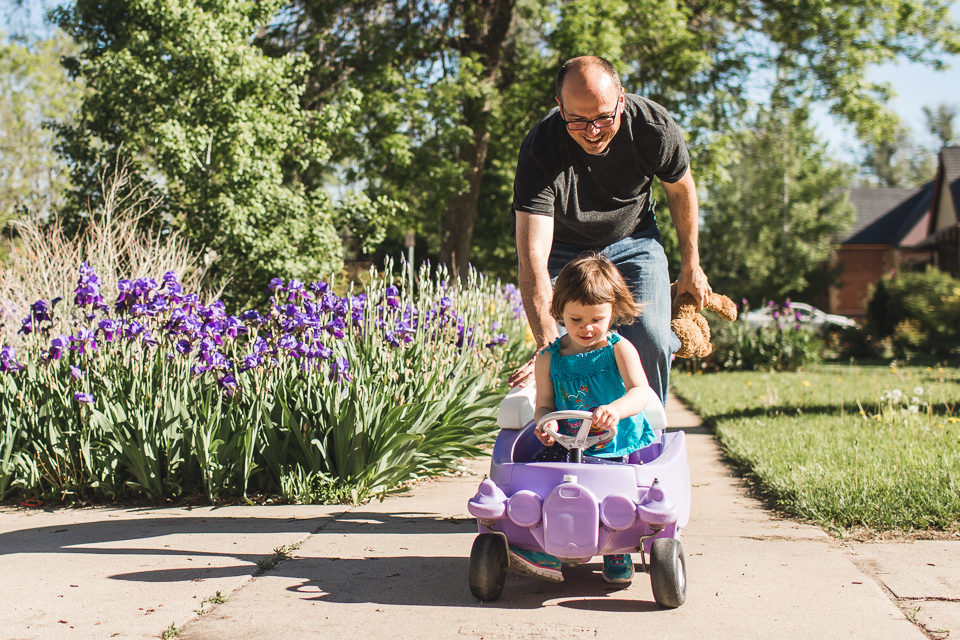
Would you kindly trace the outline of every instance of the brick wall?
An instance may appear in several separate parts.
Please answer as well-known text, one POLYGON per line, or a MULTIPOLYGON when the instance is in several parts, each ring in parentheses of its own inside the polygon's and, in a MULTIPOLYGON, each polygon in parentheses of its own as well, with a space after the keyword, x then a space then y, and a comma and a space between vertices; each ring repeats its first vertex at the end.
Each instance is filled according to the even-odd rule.
POLYGON ((829 312, 851 316, 862 316, 864 312, 863 307, 869 293, 870 285, 878 282, 881 277, 892 269, 897 267, 897 258, 895 250, 888 245, 867 245, 863 246, 841 248, 836 252, 835 261, 844 265, 844 269, 839 279, 839 285, 830 289, 829 312))

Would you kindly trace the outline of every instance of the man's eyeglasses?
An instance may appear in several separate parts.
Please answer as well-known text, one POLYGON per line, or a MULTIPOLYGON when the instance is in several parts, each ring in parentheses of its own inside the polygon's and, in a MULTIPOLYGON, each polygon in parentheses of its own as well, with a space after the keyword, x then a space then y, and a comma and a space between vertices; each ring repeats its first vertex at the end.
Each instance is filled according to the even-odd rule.
POLYGON ((591 125, 597 128, 604 128, 612 126, 614 124, 616 117, 620 104, 618 100, 617 109, 616 107, 614 115, 602 117, 592 120, 563 120, 568 130, 575 131, 585 130, 591 125))

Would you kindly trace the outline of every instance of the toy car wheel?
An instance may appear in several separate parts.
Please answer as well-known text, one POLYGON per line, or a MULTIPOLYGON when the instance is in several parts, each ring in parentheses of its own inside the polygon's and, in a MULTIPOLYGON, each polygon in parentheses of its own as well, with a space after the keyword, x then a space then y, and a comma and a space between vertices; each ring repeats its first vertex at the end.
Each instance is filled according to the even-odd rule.
POLYGON ((508 563, 506 544, 502 538, 495 534, 484 533, 477 536, 472 547, 468 571, 470 590, 473 595, 480 600, 487 602, 497 600, 503 592, 508 563))
POLYGON ((655 539, 651 548, 650 563, 651 586, 657 604, 666 608, 677 608, 684 603, 686 596, 686 586, 685 563, 682 546, 678 540, 671 538, 655 539))

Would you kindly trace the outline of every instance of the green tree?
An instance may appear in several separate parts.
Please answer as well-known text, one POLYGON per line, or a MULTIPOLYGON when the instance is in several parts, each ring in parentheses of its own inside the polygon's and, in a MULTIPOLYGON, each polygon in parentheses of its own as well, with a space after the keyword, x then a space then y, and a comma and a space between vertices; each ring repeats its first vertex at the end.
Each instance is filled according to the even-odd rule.
POLYGON ((60 56, 72 54, 76 49, 62 31, 49 38, 31 42, 11 40, 0 34, 0 228, 5 228, 8 222, 27 213, 46 220, 59 204, 69 183, 69 169, 54 149, 56 136, 50 124, 67 124, 75 114, 80 104, 82 85, 70 81, 60 64, 60 56))
POLYGON ((90 88, 76 124, 61 127, 62 151, 75 165, 72 219, 82 225, 88 202, 97 198, 96 175, 99 167, 129 153, 139 182, 150 183, 165 196, 160 222, 181 229, 196 248, 203 248, 213 276, 229 278, 227 298, 239 302, 259 293, 273 276, 304 279, 324 276, 340 265, 341 247, 334 225, 335 204, 324 189, 295 180, 297 173, 324 166, 331 154, 330 141, 339 135, 360 97, 347 91, 316 110, 304 111, 300 107, 305 59, 301 53, 270 57, 251 42, 283 7, 282 1, 193 0, 78 0, 74 5, 57 10, 57 21, 82 47, 79 54, 66 60, 67 69, 90 88))
POLYGON ((939 142, 943 146, 948 146, 956 144, 960 141, 960 136, 957 131, 955 121, 960 111, 957 106, 942 104, 935 108, 925 107, 921 108, 925 117, 928 130, 939 142))
POLYGON ((773 107, 759 112, 749 128, 731 137, 728 149, 730 162, 723 167, 727 178, 714 184, 702 208, 705 220, 701 243, 702 262, 714 288, 736 299, 745 298, 754 306, 765 300, 780 300, 785 296, 808 296, 816 275, 831 255, 835 239, 852 225, 854 211, 847 198, 850 169, 831 161, 825 145, 818 141, 804 109, 791 110, 773 107))

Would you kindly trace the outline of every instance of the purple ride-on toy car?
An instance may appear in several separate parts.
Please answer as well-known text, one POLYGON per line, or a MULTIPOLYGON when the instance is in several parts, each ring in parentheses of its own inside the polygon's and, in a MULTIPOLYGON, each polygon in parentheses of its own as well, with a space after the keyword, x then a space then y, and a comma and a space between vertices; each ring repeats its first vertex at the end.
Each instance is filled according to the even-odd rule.
MULTIPOLYGON (((690 498, 689 471, 684 432, 665 433, 666 417, 662 404, 652 390, 646 414, 657 436, 652 444, 630 455, 628 464, 535 463, 529 462, 542 445, 534 434, 535 389, 530 386, 511 390, 501 404, 497 420, 501 429, 493 449, 490 475, 482 481, 476 495, 468 503, 469 512, 478 519, 479 533, 472 548, 469 566, 469 581, 472 594, 482 601, 496 601, 503 591, 508 563, 508 543, 524 549, 548 552, 570 565, 586 562, 597 555, 640 553, 640 570, 649 572, 655 601, 661 606, 674 609, 684 603, 686 595, 685 561, 679 537, 689 518, 690 498)), ((579 442, 572 435, 560 442, 571 449, 571 460, 579 460, 583 449, 589 447, 588 424, 578 432, 579 442)), ((545 416, 540 423, 553 419, 590 417, 590 413, 563 411, 545 416)))

